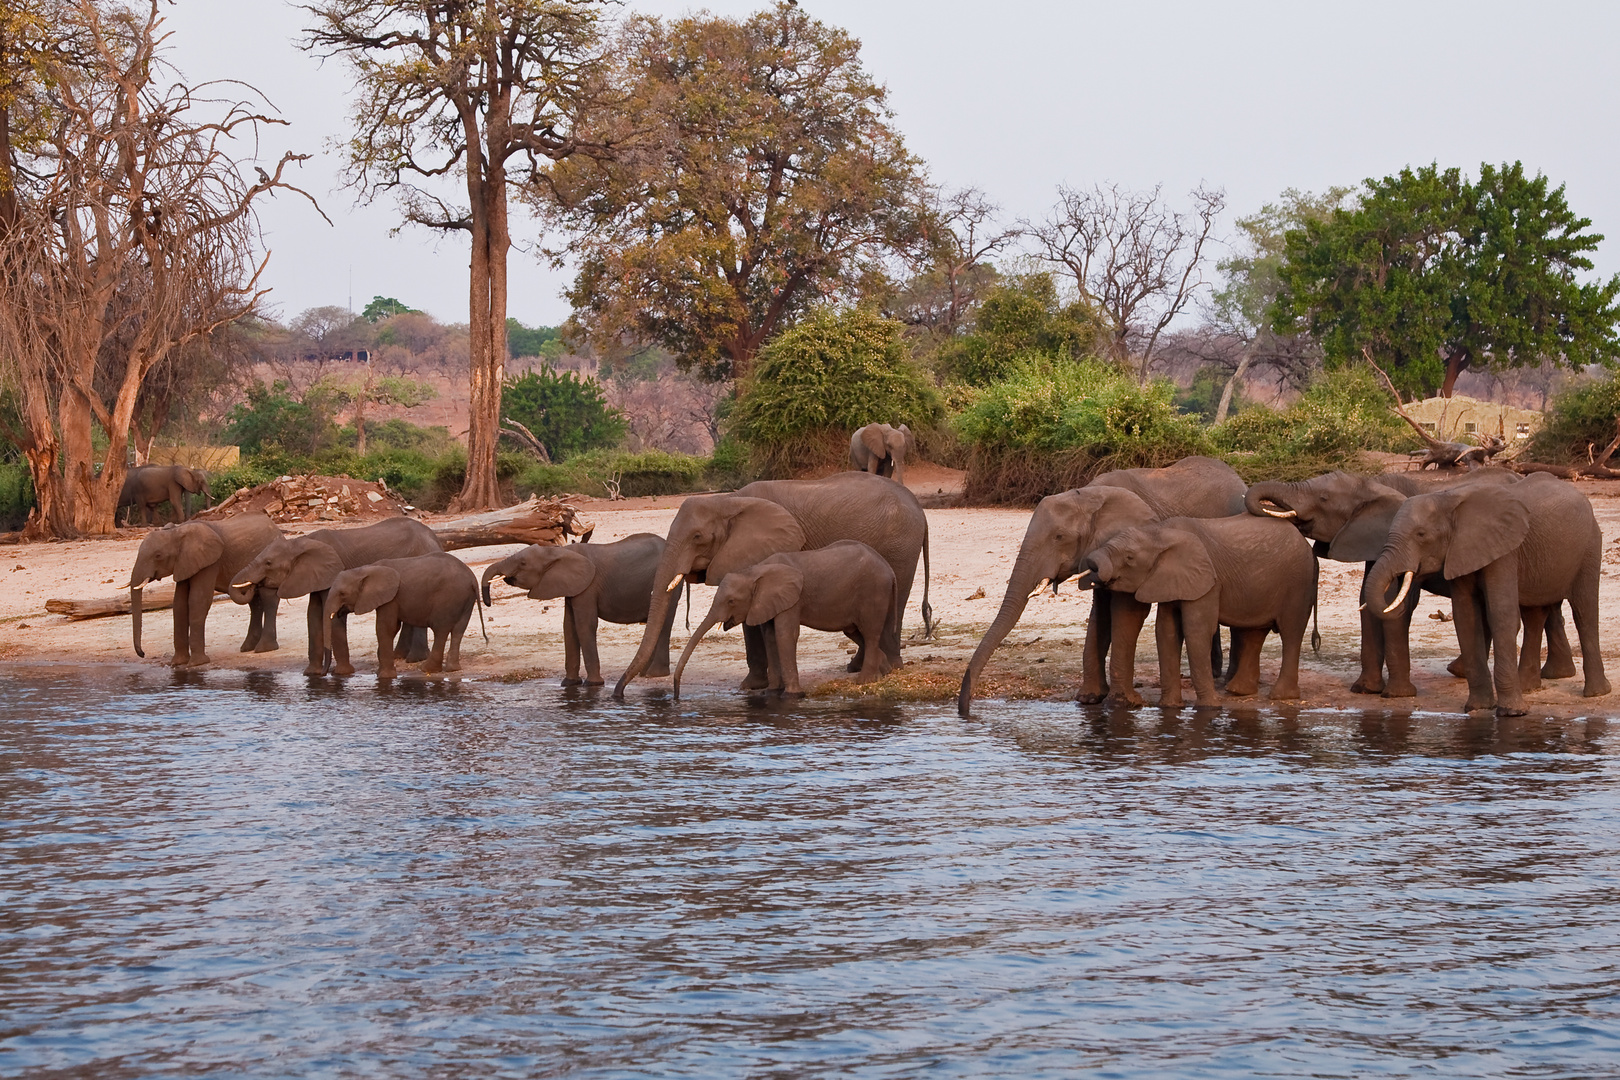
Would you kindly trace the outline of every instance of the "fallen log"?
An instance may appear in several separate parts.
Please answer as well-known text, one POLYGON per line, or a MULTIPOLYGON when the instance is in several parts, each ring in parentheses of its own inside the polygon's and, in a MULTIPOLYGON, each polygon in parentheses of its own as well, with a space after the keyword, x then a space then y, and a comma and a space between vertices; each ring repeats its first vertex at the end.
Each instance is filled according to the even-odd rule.
MULTIPOLYGON (((131 614, 130 594, 126 591, 115 596, 88 600, 66 599, 48 599, 45 604, 46 612, 65 616, 74 621, 100 617, 131 614)), ((148 611, 167 609, 172 607, 175 588, 172 582, 149 585, 142 592, 142 611, 148 611)), ((228 598, 223 592, 215 596, 215 601, 228 598)))
POLYGON ((446 550, 483 546, 514 544, 566 544, 570 536, 588 537, 595 527, 579 518, 576 508, 560 502, 542 502, 536 497, 526 502, 503 510, 464 517, 449 521, 429 524, 446 550))

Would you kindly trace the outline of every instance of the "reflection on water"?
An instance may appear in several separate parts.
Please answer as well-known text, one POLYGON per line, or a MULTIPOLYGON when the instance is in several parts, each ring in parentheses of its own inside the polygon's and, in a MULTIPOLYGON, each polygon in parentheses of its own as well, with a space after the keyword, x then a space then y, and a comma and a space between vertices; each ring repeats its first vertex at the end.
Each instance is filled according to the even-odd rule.
POLYGON ((526 685, 306 680, 277 674, 203 673, 123 676, 117 686, 57 675, 0 680, 0 1074, 77 1075, 764 1077, 1291 1075, 1620 1076, 1620 826, 1615 733, 1607 724, 1266 710, 1206 714, 989 704, 971 721, 936 706, 880 709, 647 695, 617 706, 597 691, 526 685))

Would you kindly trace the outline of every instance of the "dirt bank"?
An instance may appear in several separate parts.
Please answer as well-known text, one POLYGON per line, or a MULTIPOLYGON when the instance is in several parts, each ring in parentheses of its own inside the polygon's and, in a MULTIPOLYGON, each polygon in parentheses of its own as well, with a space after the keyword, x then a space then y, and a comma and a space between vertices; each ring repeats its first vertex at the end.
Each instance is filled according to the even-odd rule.
MULTIPOLYGON (((843 637, 807 631, 801 639, 800 672, 813 693, 926 700, 953 699, 966 662, 1001 601, 1008 572, 1029 518, 1028 510, 929 508, 933 577, 929 591, 938 624, 933 640, 920 641, 920 579, 907 613, 907 666, 873 688, 837 683, 847 653, 843 637)), ((133 655, 128 616, 72 622, 44 611, 47 598, 111 596, 127 579, 143 530, 135 529, 116 539, 5 547, 0 557, 0 670, 35 663, 108 666, 163 663, 172 619, 166 611, 146 615, 148 660, 133 655)), ((1305 707, 1456 711, 1466 694, 1462 683, 1443 671, 1457 650, 1452 624, 1430 616, 1449 612, 1449 602, 1425 595, 1414 624, 1413 658, 1419 697, 1388 702, 1347 692, 1357 670, 1359 565, 1322 563, 1321 654, 1307 652, 1300 677, 1305 707)), ((1089 598, 1071 589, 1036 599, 987 669, 980 696, 1065 699, 1074 695, 1089 598)), ((518 589, 495 585, 495 607, 486 610, 489 644, 472 628, 463 649, 464 678, 554 679, 562 668, 561 602, 530 602, 518 589)), ((221 599, 209 619, 210 651, 217 667, 300 672, 306 649, 302 599, 281 606, 279 653, 237 654, 248 611, 221 599)), ((1583 482, 1605 536, 1603 623, 1605 657, 1611 680, 1620 686, 1620 483, 1583 482)), ((607 542, 639 531, 664 534, 681 498, 655 497, 610 502, 581 501, 582 516, 597 522, 594 542, 607 542)), ((682 687, 688 697, 731 693, 745 669, 740 631, 715 632, 700 646, 682 687)), ((1579 678, 1559 681, 1529 695, 1533 712, 1550 717, 1620 716, 1620 694, 1597 700, 1582 699, 1579 678)), ((604 625, 599 638, 605 672, 611 683, 633 654, 642 628, 604 625)), ((908 485, 933 504, 947 502, 960 474, 922 465, 908 475, 908 485)), ((1158 694, 1157 662, 1150 628, 1139 648, 1138 682, 1151 702, 1158 694)), ((351 633, 362 673, 375 669, 370 617, 359 617, 351 633)), ((455 552, 477 570, 518 548, 491 546, 455 552)), ((1263 686, 1275 676, 1280 650, 1273 636, 1262 666, 1263 686)), ((668 679, 639 681, 631 695, 664 691, 668 679)), ((694 589, 694 624, 706 608, 713 590, 694 589)), ((684 620, 678 617, 674 647, 685 642, 684 620)), ((1266 704, 1260 699, 1227 699, 1234 704, 1266 704)))

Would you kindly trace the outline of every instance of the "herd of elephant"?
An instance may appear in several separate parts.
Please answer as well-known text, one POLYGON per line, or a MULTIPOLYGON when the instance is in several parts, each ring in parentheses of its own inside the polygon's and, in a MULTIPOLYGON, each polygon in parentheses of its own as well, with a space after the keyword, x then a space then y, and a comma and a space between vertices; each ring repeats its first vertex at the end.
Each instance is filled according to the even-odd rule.
MULTIPOLYGON (((963 675, 957 706, 966 715, 985 664, 1036 595, 1074 579, 1094 596, 1085 637, 1079 701, 1143 703, 1134 686, 1137 639, 1154 604, 1162 705, 1180 705, 1184 647, 1198 706, 1216 706, 1218 678, 1233 696, 1259 692, 1261 648, 1271 631, 1281 637, 1282 661, 1270 698, 1298 699, 1302 643, 1316 606, 1318 558, 1364 563, 1360 672, 1353 691, 1411 697, 1408 627, 1422 589, 1450 597, 1461 654, 1450 670, 1468 681, 1467 708, 1524 713, 1524 692, 1576 672, 1560 609, 1569 602, 1580 642, 1587 697, 1609 693, 1597 639, 1602 537, 1587 499, 1566 482, 1494 469, 1370 477, 1336 472, 1298 483, 1245 484, 1225 462, 1192 456, 1165 468, 1118 470, 1038 503, 1019 549, 1001 606, 963 675), (1231 629, 1231 650, 1223 673, 1219 626, 1231 629)), ((206 664, 204 621, 217 591, 251 608, 245 652, 274 650, 278 600, 308 595, 309 675, 351 674, 346 615, 377 612, 378 674, 393 675, 396 660, 423 661, 423 671, 457 670, 462 635, 497 577, 537 600, 564 599, 565 684, 603 684, 596 637, 599 621, 646 625, 639 648, 613 690, 618 697, 635 677, 673 675, 675 695, 692 652, 714 625, 743 626, 748 671, 741 688, 801 694, 795 651, 801 627, 844 634, 857 646, 848 668, 860 682, 877 680, 900 664, 902 620, 921 559, 924 635, 931 635, 927 518, 913 493, 859 459, 860 432, 852 442, 853 471, 813 480, 759 481, 730 493, 687 497, 663 538, 643 532, 609 544, 535 545, 490 565, 481 577, 442 549, 433 530, 409 518, 287 539, 264 517, 172 525, 147 534, 131 576, 134 647, 141 653, 141 588, 160 577, 174 577, 175 666, 206 664), (670 638, 681 586, 715 585, 714 602, 671 669, 670 638)))

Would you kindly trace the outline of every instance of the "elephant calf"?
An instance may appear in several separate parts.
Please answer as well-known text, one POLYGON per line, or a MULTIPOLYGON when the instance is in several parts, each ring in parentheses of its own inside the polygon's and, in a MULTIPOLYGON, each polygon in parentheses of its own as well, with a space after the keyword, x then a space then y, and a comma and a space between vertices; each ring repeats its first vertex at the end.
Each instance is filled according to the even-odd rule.
MULTIPOLYGON (((326 648, 330 649, 333 620, 347 613, 363 614, 377 611, 378 675, 386 679, 395 675, 395 640, 402 625, 425 627, 433 631, 432 651, 421 669, 428 673, 460 670, 459 651, 462 638, 478 600, 479 583, 471 569, 453 555, 438 553, 409 558, 384 560, 338 573, 328 589, 324 609, 326 648)), ((341 659, 332 669, 339 675, 354 674, 353 665, 341 659)))
POLYGON ((851 464, 855 469, 894 479, 899 484, 904 485, 906 460, 915 449, 915 438, 905 423, 893 428, 889 424, 875 423, 864 426, 853 433, 851 440, 851 464))
MULTIPOLYGON (((583 655, 587 685, 603 685, 596 637, 598 620, 621 624, 644 624, 648 621, 656 569, 667 545, 663 537, 641 532, 609 544, 533 545, 486 568, 482 576, 483 602, 490 605, 490 582, 497 577, 528 591, 530 600, 566 599, 563 624, 566 674, 562 685, 580 685, 580 662, 583 655)), ((678 605, 666 605, 647 675, 658 677, 669 675, 669 640, 678 605)))
POLYGON ((730 571, 720 584, 711 609, 685 647, 674 675, 674 694, 678 698, 681 673, 699 641, 717 621, 727 630, 740 623, 764 630, 769 690, 779 690, 786 696, 802 696, 795 652, 801 626, 845 634, 858 645, 856 682, 875 682, 899 664, 898 656, 891 656, 881 643, 893 637, 899 616, 899 594, 893 570, 873 549, 857 541, 841 541, 820 549, 776 554, 746 569, 730 571))

